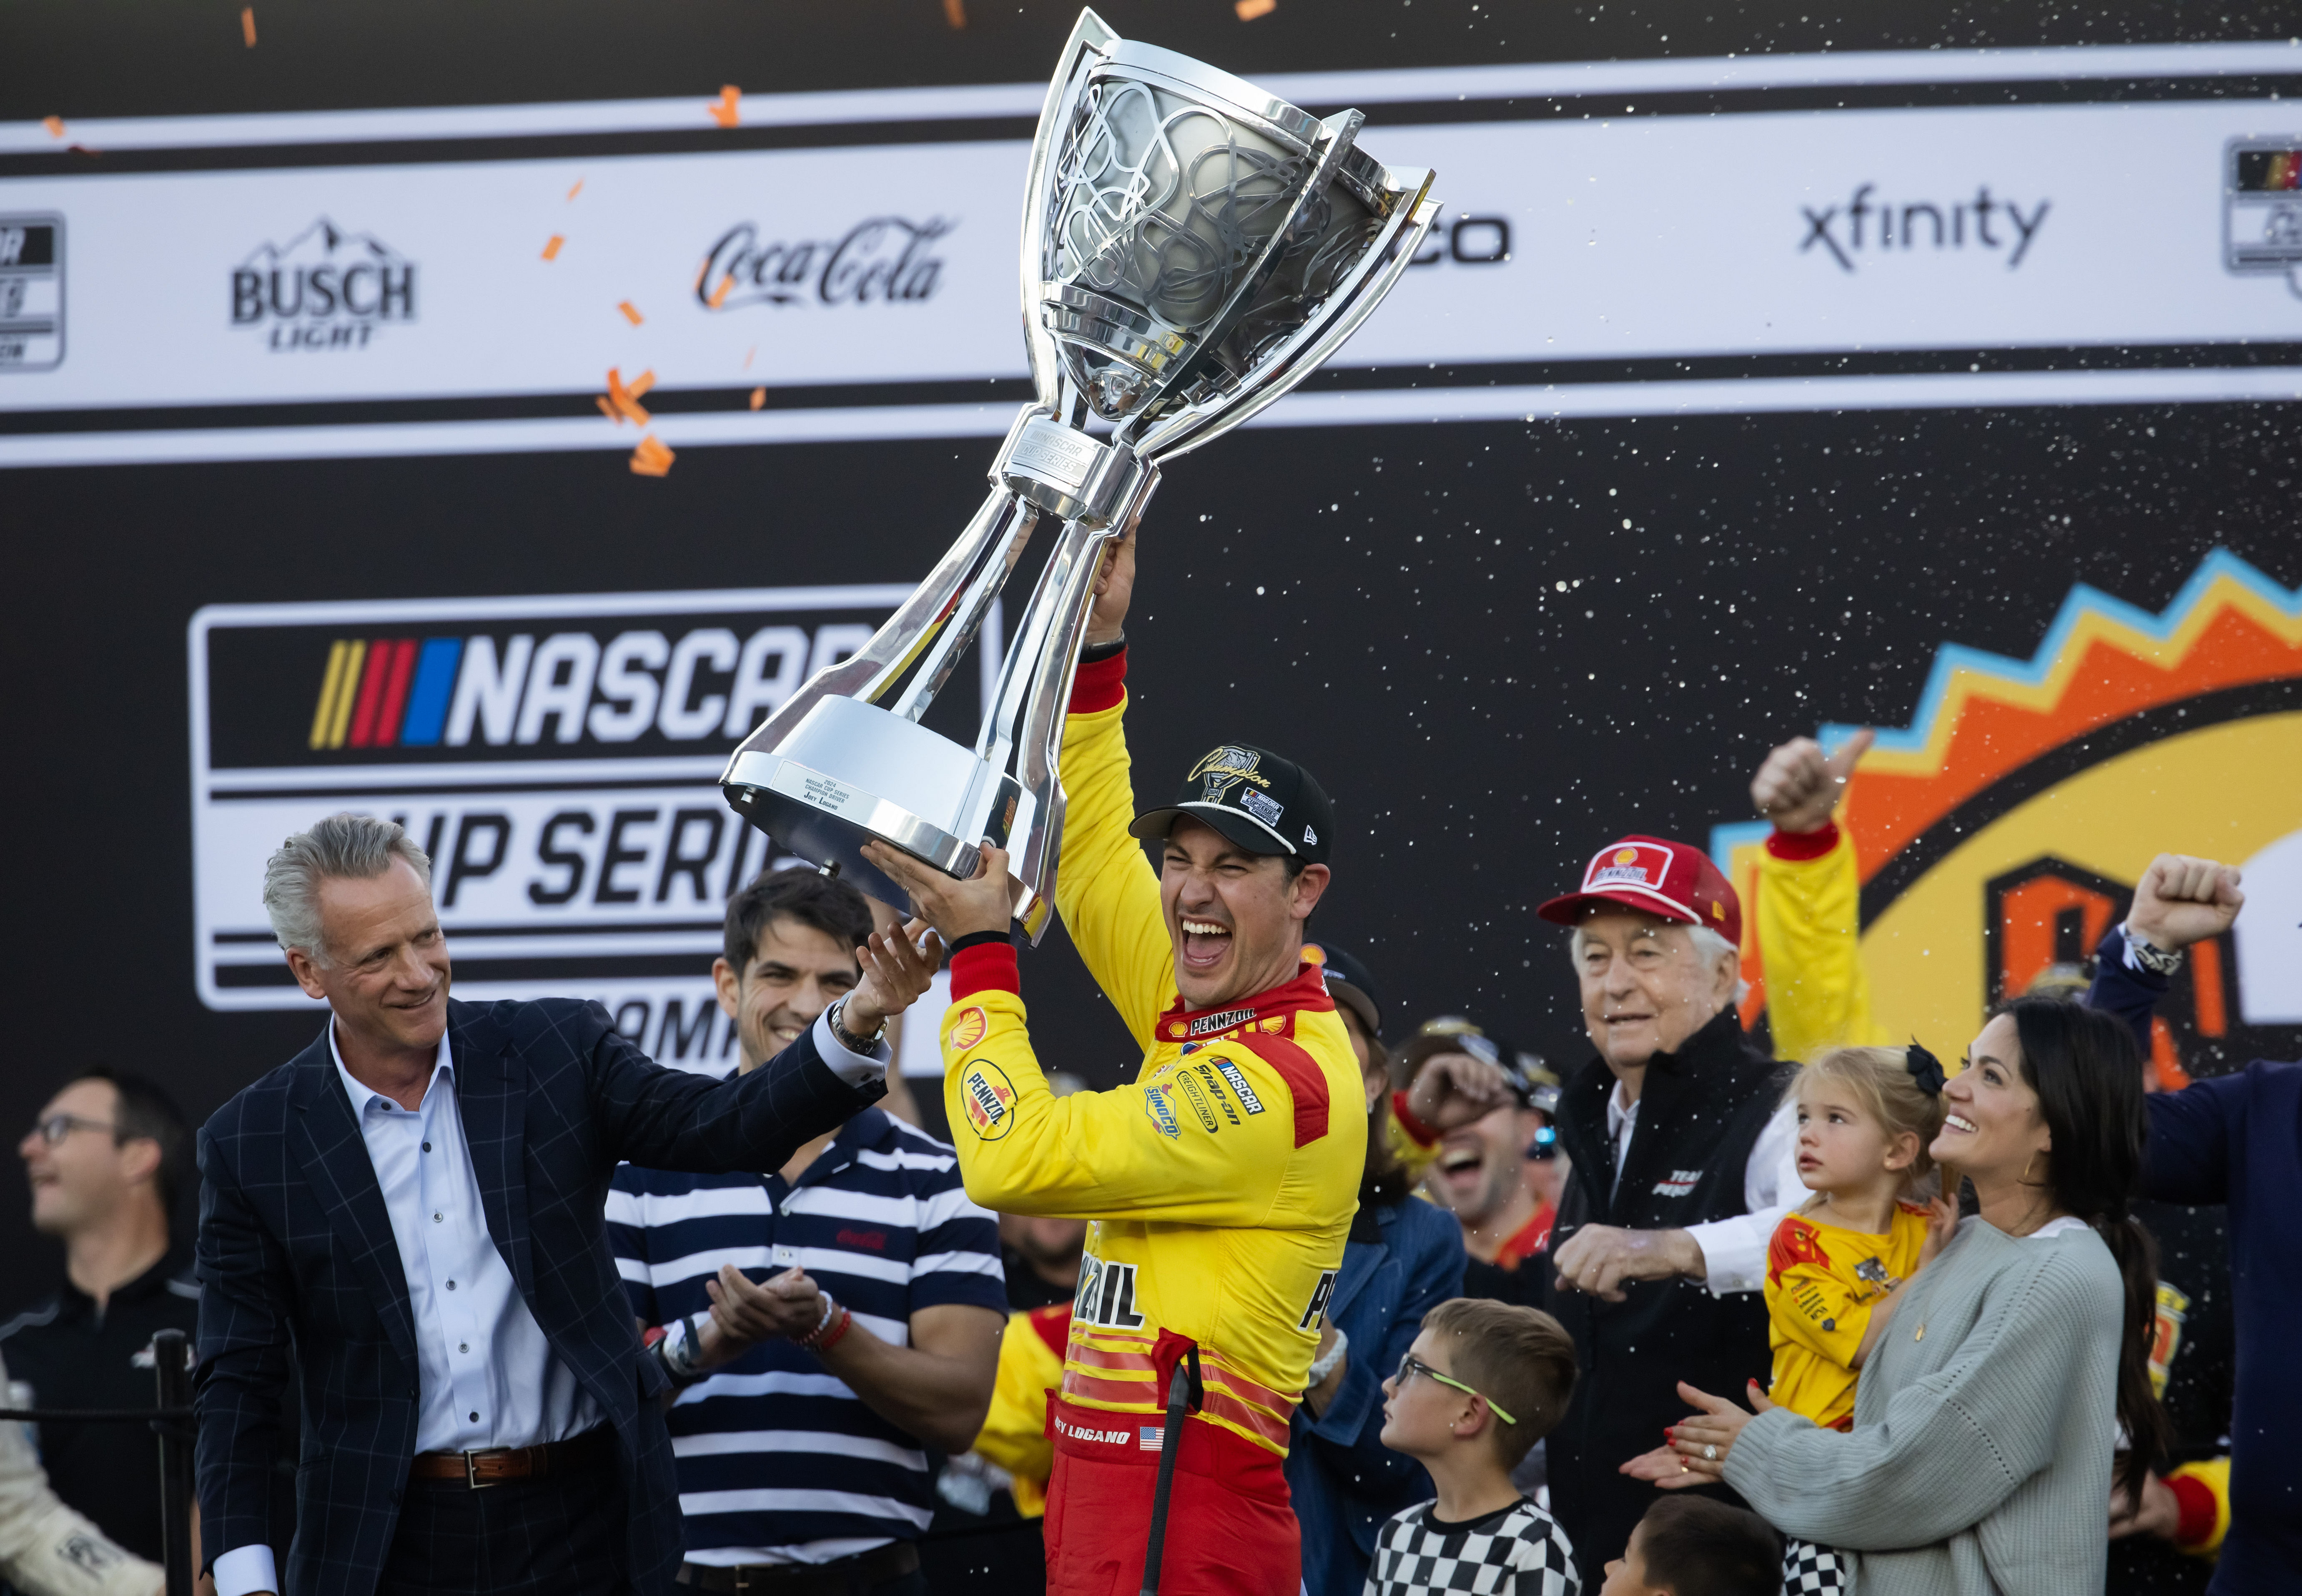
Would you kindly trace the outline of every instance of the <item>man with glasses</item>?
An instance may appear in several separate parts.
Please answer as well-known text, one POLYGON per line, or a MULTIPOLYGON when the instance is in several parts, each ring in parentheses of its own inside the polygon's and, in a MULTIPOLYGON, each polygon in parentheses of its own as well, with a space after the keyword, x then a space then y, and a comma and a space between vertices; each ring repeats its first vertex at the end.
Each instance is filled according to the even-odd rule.
MULTIPOLYGON (((147 1408, 155 1402, 152 1336, 162 1328, 194 1331, 199 1291, 183 1252, 172 1246, 172 1217, 182 1180, 189 1132, 178 1109, 157 1087, 137 1077, 99 1069, 69 1083, 50 1100, 18 1146, 31 1189, 33 1227, 63 1243, 63 1278, 55 1292, 0 1325, 0 1346, 11 1379, 43 1408, 147 1408)), ((156 1562, 162 1556, 159 1486, 151 1435, 139 1425, 50 1422, 39 1426, 39 1452, 55 1494, 130 1551, 156 1562)))

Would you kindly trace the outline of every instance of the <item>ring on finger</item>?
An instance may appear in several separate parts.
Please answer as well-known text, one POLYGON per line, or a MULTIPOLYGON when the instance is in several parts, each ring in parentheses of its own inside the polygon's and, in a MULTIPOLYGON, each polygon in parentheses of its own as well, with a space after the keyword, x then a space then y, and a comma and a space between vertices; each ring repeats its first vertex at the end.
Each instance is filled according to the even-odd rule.
POLYGON ((1718 1457, 1718 1447, 1714 1444, 1707 1444, 1704 1448, 1703 1453, 1704 1460, 1708 1462, 1715 1462, 1718 1457))

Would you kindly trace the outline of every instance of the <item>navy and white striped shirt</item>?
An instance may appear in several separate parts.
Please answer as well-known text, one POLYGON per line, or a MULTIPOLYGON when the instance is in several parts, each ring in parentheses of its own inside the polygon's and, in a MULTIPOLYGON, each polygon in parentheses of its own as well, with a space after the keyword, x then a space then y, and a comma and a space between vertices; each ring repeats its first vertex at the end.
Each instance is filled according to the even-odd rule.
MULTIPOLYGON (((635 1313, 652 1326, 710 1308, 704 1286, 727 1262, 758 1281, 798 1265, 883 1340, 906 1347, 912 1313, 952 1302, 1007 1313, 996 1217, 967 1198, 952 1149, 875 1108, 854 1116, 793 1188, 777 1174, 696 1175, 624 1166, 617 1171, 606 1211, 608 1231, 635 1313)), ((919 1442, 870 1408, 808 1351, 778 1339, 762 1343, 680 1394, 668 1416, 676 1462, 688 1561, 716 1566, 830 1560, 922 1533, 934 1513, 928 1459, 919 1442)))

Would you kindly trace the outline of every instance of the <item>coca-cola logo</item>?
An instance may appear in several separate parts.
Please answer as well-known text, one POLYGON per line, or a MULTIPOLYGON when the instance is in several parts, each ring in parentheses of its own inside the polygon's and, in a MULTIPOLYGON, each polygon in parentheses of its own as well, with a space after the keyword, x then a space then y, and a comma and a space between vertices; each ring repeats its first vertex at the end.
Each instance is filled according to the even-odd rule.
POLYGON ((835 239, 762 240, 760 227, 746 221, 730 229, 711 247, 695 286, 696 298, 707 309, 727 310, 754 304, 794 305, 811 300, 827 305, 919 303, 931 298, 941 286, 944 262, 934 246, 955 229, 956 221, 933 216, 922 223, 891 215, 865 219, 835 239))

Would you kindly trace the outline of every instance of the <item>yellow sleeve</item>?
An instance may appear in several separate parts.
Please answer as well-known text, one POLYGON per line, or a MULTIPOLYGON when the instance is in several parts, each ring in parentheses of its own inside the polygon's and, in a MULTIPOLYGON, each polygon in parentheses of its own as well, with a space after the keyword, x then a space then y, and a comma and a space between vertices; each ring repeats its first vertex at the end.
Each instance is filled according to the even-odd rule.
POLYGON ((966 1189, 976 1203, 1006 1213, 1110 1221, 1128 1219, 1252 1228, 1269 1222, 1295 1148, 1293 1096, 1282 1076, 1246 1047, 1220 1042, 1158 1069, 1142 1081, 1109 1091, 1080 1091, 1058 1099, 1050 1090, 1031 1047, 1020 995, 994 987, 955 999, 944 1021, 946 1109, 966 1189))
POLYGON ((1842 1368, 1852 1368, 1870 1317, 1872 1300, 1860 1300, 1831 1270, 1811 1264, 1797 1264, 1770 1274, 1766 1295, 1771 1322, 1778 1335, 1842 1368))
POLYGON ((1435 1158, 1441 1144, 1436 1140, 1427 1143, 1417 1140, 1400 1122, 1394 1113, 1384 1115, 1387 1147, 1392 1159, 1410 1185, 1419 1183, 1435 1158))
POLYGON ((1776 1056, 1805 1063, 1833 1046, 1885 1045, 1889 1039, 1872 1017, 1869 984, 1859 952, 1859 875, 1852 836, 1842 827, 1831 849, 1815 859, 1790 860, 1777 857, 1770 848, 1760 850, 1756 926, 1765 981, 1767 1007, 1776 1056))
MULTIPOLYGON (((983 1428, 971 1449, 1014 1476, 1019 1510, 1033 1516, 1024 1504, 1028 1494, 1043 1505, 1046 1486, 1052 1474, 1053 1446, 1046 1435, 1046 1391, 1062 1384, 1063 1359, 1034 1326, 1031 1314, 1012 1315, 1000 1349, 991 1401, 983 1428)), ((1067 1324, 1068 1309, 1040 1311, 1059 1312, 1067 1324)))
POLYGON ((2212 1495, 2214 1505, 2213 1526, 2206 1539, 2197 1541, 2176 1541, 2181 1551, 2208 1559, 2216 1558, 2231 1523, 2230 1481, 2231 1457, 2222 1455, 2202 1462, 2182 1466, 2165 1476, 2170 1485, 2178 1481, 2194 1482, 2212 1495))
POLYGON ((1130 763, 1123 731, 1124 697, 1112 709, 1067 717, 1060 770, 1067 800, 1057 862, 1056 903, 1067 932, 1089 970, 1141 1047, 1149 1047, 1155 1021, 1175 995, 1172 952, 1161 906, 1159 884, 1139 841, 1128 833, 1135 813, 1130 763))

